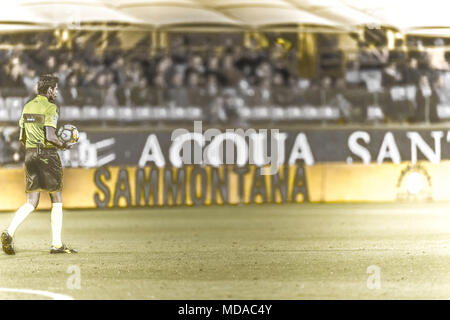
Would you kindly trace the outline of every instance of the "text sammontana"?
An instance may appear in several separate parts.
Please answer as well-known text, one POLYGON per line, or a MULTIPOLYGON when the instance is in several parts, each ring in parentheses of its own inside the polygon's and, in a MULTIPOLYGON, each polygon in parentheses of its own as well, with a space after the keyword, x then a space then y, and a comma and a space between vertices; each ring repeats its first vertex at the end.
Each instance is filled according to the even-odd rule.
POLYGON ((126 167, 103 167, 96 170, 94 174, 94 179, 97 190, 94 194, 94 200, 97 207, 102 208, 108 207, 174 205, 189 205, 253 203, 272 202, 276 203, 293 202, 307 202, 309 198, 306 178, 304 167, 300 165, 282 167, 274 175, 263 175, 253 166, 223 166, 219 168, 208 166, 191 165, 178 168, 170 167, 158 168, 154 166, 144 168, 126 167))

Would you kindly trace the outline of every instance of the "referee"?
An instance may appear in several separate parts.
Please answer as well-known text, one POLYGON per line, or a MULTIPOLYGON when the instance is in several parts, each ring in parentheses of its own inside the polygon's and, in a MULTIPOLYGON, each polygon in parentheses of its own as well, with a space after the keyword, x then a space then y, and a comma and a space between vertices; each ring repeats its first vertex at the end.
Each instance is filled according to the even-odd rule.
POLYGON ((20 120, 20 139, 25 147, 25 166, 27 202, 17 210, 10 225, 1 235, 2 249, 7 255, 14 255, 13 237, 18 226, 24 221, 27 216, 37 208, 41 190, 49 193, 52 204, 51 217, 52 245, 49 253, 76 253, 77 251, 66 246, 61 242, 62 220, 62 165, 57 150, 70 148, 72 144, 64 143, 57 138, 56 131, 59 111, 57 106, 53 103, 58 93, 58 78, 51 75, 44 75, 39 77, 38 86, 38 95, 24 106, 20 120))

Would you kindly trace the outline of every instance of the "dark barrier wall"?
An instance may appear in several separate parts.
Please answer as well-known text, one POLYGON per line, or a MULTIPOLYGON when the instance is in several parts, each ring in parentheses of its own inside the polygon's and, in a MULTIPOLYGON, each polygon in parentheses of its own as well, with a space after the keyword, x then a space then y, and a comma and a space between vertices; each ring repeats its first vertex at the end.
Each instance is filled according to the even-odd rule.
POLYGON ((172 137, 172 132, 88 132, 84 134, 77 148, 63 154, 67 166, 96 167, 106 165, 127 165, 144 166, 152 164, 161 167, 168 165, 179 166, 180 160, 178 156, 197 153, 197 159, 192 155, 189 162, 184 158, 184 164, 207 164, 221 159, 223 163, 227 163, 227 145, 233 147, 233 154, 228 160, 228 164, 269 164, 271 157, 274 163, 276 150, 278 164, 292 164, 301 161, 308 165, 327 162, 362 163, 399 163, 403 161, 410 161, 414 163, 419 160, 425 160, 435 163, 450 158, 450 132, 446 129, 420 130, 367 130, 331 129, 315 130, 287 131, 280 130, 277 134, 273 131, 217 131, 211 138, 207 130, 204 134, 188 130, 172 137))
MULTIPOLYGON (((260 131, 182 131, 146 132, 108 132, 92 131, 82 132, 82 138, 76 148, 60 153, 65 166, 64 179, 64 201, 66 208, 140 207, 254 203, 281 203, 427 200, 450 201, 450 150, 450 135, 446 129, 422 130, 398 129, 392 130, 314 129, 264 132, 260 131), (230 141, 231 149, 227 149, 226 141, 230 141)), ((9 186, 0 195, 0 210, 14 210, 25 201, 23 169, 19 165, 14 168, 4 168, 0 170, 0 184, 9 186)), ((43 208, 49 207, 49 201, 43 198, 43 208)))

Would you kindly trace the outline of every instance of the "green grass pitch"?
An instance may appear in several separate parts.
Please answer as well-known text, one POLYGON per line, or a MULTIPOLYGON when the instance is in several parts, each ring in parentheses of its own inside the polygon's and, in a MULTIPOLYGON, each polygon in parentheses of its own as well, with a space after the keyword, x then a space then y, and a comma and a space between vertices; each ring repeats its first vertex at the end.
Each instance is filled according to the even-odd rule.
MULTIPOLYGON (((80 251, 75 255, 50 255, 50 213, 44 211, 33 213, 19 228, 15 236, 16 256, 7 256, 0 251, 0 288, 44 290, 69 296, 78 299, 450 299, 450 204, 406 204, 317 204, 295 205, 257 205, 74 211, 65 210, 63 229, 63 240, 80 251), (380 288, 371 289, 367 286, 370 266, 379 268, 380 288), (71 265, 80 269, 80 289, 70 288, 67 284, 73 274, 67 272, 71 265)), ((0 299, 41 299, 45 296, 0 292, 0 299)), ((1 213, 0 228, 6 228, 12 217, 13 213, 1 213)))

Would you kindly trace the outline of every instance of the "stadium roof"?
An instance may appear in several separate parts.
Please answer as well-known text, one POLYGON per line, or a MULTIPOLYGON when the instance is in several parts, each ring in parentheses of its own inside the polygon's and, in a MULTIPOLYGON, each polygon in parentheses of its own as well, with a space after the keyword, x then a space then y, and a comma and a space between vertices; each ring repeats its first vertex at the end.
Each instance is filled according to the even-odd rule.
POLYGON ((300 8, 321 17, 329 19, 329 20, 347 27, 352 27, 364 25, 379 25, 383 23, 380 19, 363 12, 345 4, 341 1, 337 0, 285 0, 300 8))
POLYGON ((368 14, 380 20, 381 24, 394 26, 406 33, 419 28, 450 28, 450 21, 448 14, 450 7, 450 2, 439 0, 379 0, 375 1, 371 0, 340 0, 350 7, 356 8, 360 11, 368 14))
POLYGON ((198 26, 213 26, 233 28, 241 26, 241 22, 234 19, 214 10, 205 7, 193 0, 114 0, 112 2, 119 12, 132 16, 145 21, 151 21, 156 27, 168 29, 177 27, 198 26))
POLYGON ((379 25, 393 27, 407 33, 414 32, 418 30, 432 28, 438 30, 437 34, 445 34, 444 28, 450 28, 450 20, 447 13, 450 8, 450 2, 439 0, 331 0, 171 0, 101 0, 105 3, 112 3, 124 12, 142 19, 154 18, 161 25, 181 22, 187 24, 199 24, 203 22, 209 23, 212 18, 217 23, 238 23, 244 26, 258 27, 282 25, 304 25, 328 27, 353 31, 355 26, 368 25, 379 25), (139 3, 144 6, 133 9, 124 9, 131 3, 139 3), (178 10, 176 2, 180 4, 182 9, 178 10), (151 7, 153 12, 146 13, 151 7), (206 15, 200 14, 201 10, 206 15), (165 16, 159 16, 160 12, 165 16))
POLYGON ((18 25, 22 24, 25 25, 42 24, 47 22, 47 19, 44 18, 30 10, 16 5, 16 3, 2 2, 0 5, 0 24, 7 24, 18 25))
POLYGON ((284 26, 289 26, 296 27, 301 25, 306 26, 319 26, 333 28, 342 26, 330 20, 310 13, 282 0, 231 0, 225 1, 211 0, 196 0, 199 2, 208 5, 216 10, 241 22, 243 25, 258 28, 284 26))
POLYGON ((60 0, 56 1, 36 0, 14 0, 18 8, 25 9, 32 12, 41 19, 46 24, 56 27, 80 27, 85 24, 103 24, 107 23, 112 24, 144 24, 148 25, 152 23, 149 20, 143 21, 135 17, 130 16, 116 10, 98 1, 80 0, 60 0))
POLYGON ((202 28, 206 31, 218 28, 234 30, 241 29, 289 28, 294 31, 301 25, 303 30, 327 31, 354 31, 356 26, 367 25, 378 25, 394 27, 405 33, 429 35, 450 35, 450 20, 447 13, 450 8, 450 2, 438 0, 279 0, 17 0, 0 2, 0 24, 9 24, 10 30, 16 26, 23 29, 25 25, 47 26, 51 28, 76 26, 81 27, 92 25, 130 25, 171 30, 177 29, 186 31, 195 28, 202 28))

